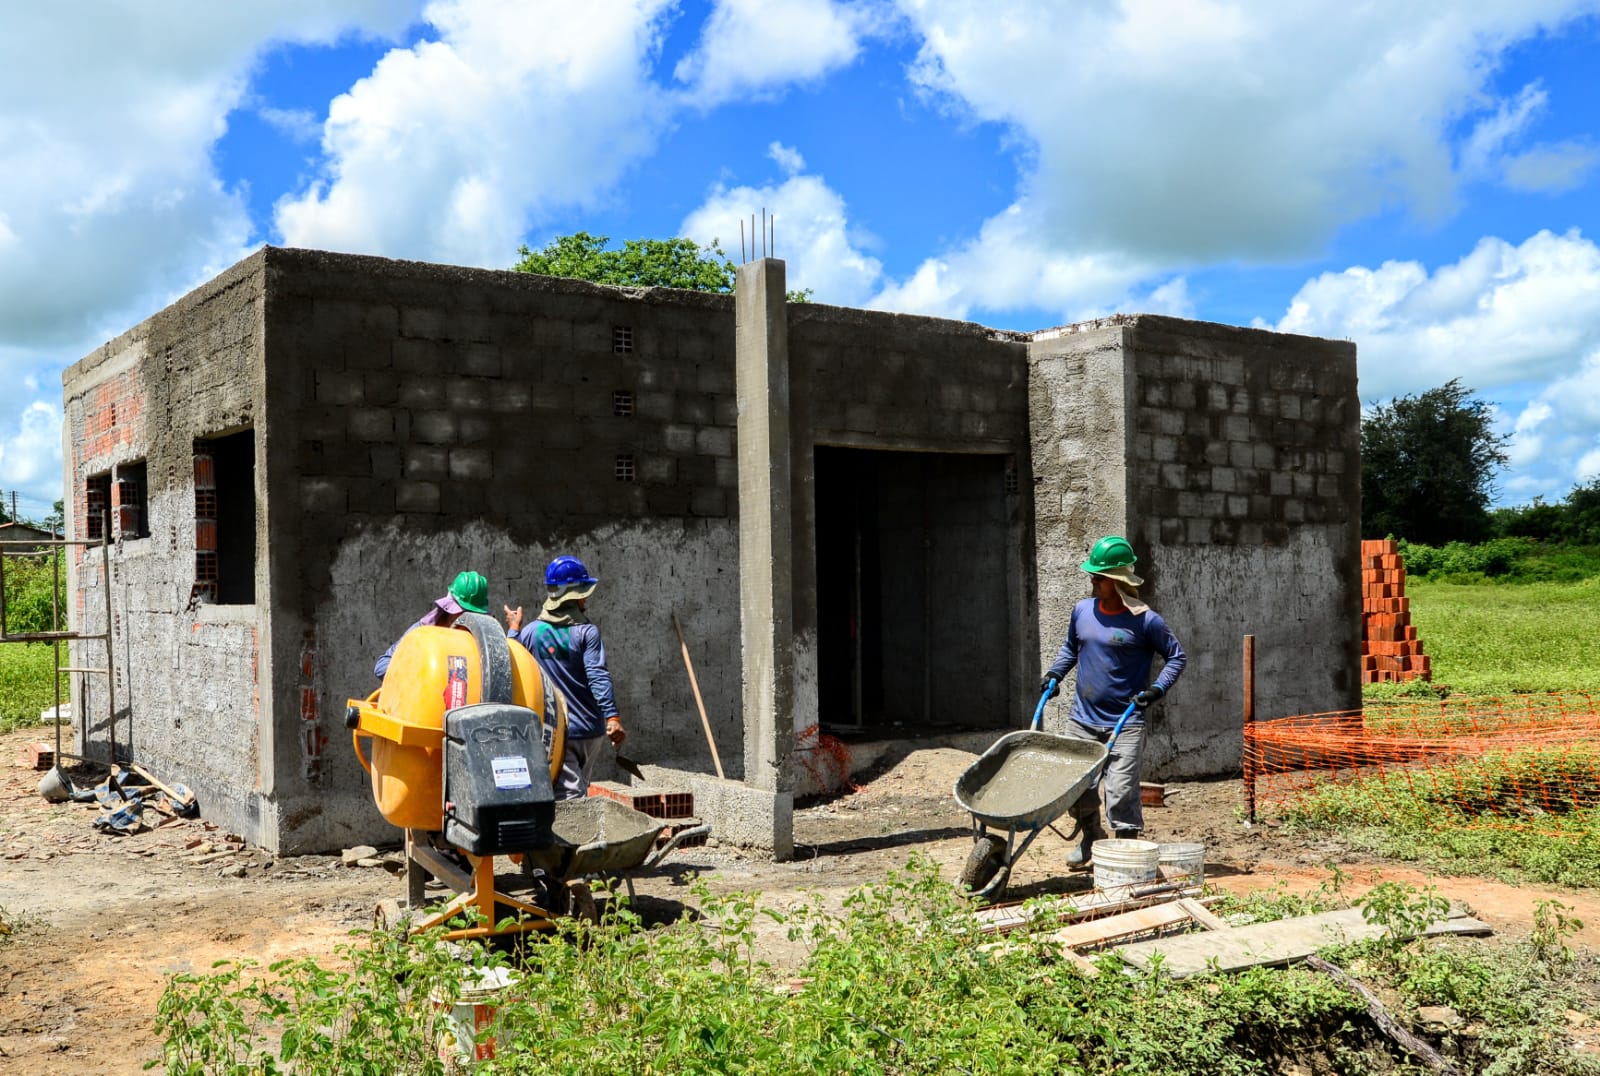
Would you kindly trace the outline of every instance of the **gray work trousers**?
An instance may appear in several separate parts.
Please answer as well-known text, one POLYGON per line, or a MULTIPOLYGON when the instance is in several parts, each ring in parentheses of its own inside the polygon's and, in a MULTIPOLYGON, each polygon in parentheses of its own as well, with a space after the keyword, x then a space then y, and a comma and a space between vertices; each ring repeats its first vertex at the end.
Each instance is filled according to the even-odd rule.
MULTIPOLYGON (((1141 788, 1142 751, 1145 726, 1127 724, 1112 747, 1099 787, 1088 789, 1072 808, 1074 814, 1087 814, 1098 811, 1100 794, 1103 790, 1107 818, 1114 836, 1120 836, 1123 831, 1141 831, 1143 827, 1141 788)), ((1063 733, 1074 738, 1105 743, 1110 739, 1111 729, 1097 729, 1069 720, 1063 733)))
POLYGON ((606 736, 602 735, 580 739, 567 739, 560 772, 554 784, 554 795, 557 800, 581 798, 587 796, 590 782, 590 776, 601 744, 606 742, 606 736))

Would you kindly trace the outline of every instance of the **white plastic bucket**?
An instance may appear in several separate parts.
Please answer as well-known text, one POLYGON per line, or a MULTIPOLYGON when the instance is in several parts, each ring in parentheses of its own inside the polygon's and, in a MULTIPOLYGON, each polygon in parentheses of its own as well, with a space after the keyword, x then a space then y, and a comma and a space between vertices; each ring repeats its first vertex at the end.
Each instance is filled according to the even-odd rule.
POLYGON ((505 968, 469 970, 453 1005, 437 992, 429 999, 442 1016, 438 1033, 438 1055, 445 1064, 446 1072, 460 1072, 473 1062, 495 1058, 495 1043, 492 1037, 478 1041, 478 1034, 493 1022, 499 1003, 501 991, 516 981, 514 973, 505 968))
POLYGON ((1095 842, 1092 847, 1092 859, 1094 883, 1097 889, 1113 889, 1152 883, 1157 879, 1161 846, 1151 841, 1123 839, 1107 839, 1095 842))
POLYGON ((1204 859, 1205 845, 1198 843, 1171 843, 1159 845, 1159 877, 1164 882, 1185 882, 1191 885, 1201 885, 1204 880, 1204 859))

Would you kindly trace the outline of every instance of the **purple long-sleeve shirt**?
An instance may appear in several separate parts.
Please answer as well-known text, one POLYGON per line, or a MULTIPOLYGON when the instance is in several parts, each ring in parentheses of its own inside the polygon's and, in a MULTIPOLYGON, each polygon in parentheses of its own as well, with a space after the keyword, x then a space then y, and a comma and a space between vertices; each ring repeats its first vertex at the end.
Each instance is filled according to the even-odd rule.
MULTIPOLYGON (((1078 601, 1073 610, 1067 637, 1046 675, 1061 681, 1070 669, 1077 668, 1076 691, 1071 718, 1088 727, 1113 728, 1134 695, 1148 686, 1154 657, 1159 653, 1166 662, 1155 684, 1165 692, 1177 681, 1187 661, 1180 643, 1160 615, 1151 610, 1138 614, 1126 610, 1113 614, 1104 612, 1094 597, 1078 601)), ((1133 725, 1143 719, 1138 712, 1128 722, 1133 725)))
POLYGON ((559 626, 536 620, 510 635, 534 655, 544 673, 553 679, 568 701, 568 737, 583 739, 604 735, 606 718, 618 715, 599 629, 593 623, 559 626))

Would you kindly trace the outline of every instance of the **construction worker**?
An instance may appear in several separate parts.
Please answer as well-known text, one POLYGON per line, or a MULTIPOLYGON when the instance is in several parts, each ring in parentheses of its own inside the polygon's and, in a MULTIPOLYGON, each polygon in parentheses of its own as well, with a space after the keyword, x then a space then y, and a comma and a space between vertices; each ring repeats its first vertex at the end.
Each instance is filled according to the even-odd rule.
MULTIPOLYGON (((484 614, 488 612, 488 582, 482 574, 468 570, 458 574, 445 595, 436 600, 426 614, 410 627, 430 626, 451 627, 463 611, 484 614)), ((375 675, 380 679, 384 677, 399 643, 398 638, 378 659, 374 668, 375 675)))
MULTIPOLYGON (((1077 668, 1076 689, 1066 735, 1105 744, 1130 701, 1138 706, 1113 744, 1102 778, 1107 817, 1116 838, 1137 839, 1144 828, 1140 790, 1145 710, 1165 695, 1181 674, 1187 660, 1180 643, 1161 616, 1139 598, 1137 589, 1144 580, 1132 571, 1137 559, 1130 544, 1121 536, 1106 536, 1097 542, 1080 568, 1091 576, 1093 593, 1074 605, 1066 638, 1040 685, 1042 696, 1055 697, 1067 672, 1077 668), (1166 661, 1154 684, 1149 679, 1156 654, 1166 661)), ((1068 864, 1082 867, 1090 862, 1093 842, 1108 836, 1100 820, 1099 790, 1091 786, 1070 810, 1082 833, 1081 843, 1069 853, 1068 864)))
POLYGON ((615 703, 599 628, 587 618, 586 605, 598 582, 576 556, 559 556, 549 563, 545 577, 547 598, 536 621, 523 627, 523 608, 504 607, 509 635, 527 648, 568 700, 568 726, 564 758, 555 789, 557 800, 586 797, 599 744, 606 739, 619 748, 627 737, 615 703))

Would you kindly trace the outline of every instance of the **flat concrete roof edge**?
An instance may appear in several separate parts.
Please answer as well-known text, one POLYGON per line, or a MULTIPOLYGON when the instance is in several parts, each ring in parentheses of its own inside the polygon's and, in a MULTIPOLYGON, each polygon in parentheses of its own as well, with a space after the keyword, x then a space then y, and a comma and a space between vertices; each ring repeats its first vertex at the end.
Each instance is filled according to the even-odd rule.
POLYGON ((263 275, 268 247, 263 247, 198 285, 65 368, 62 373, 62 382, 65 387, 93 372, 98 367, 119 353, 136 340, 147 334, 152 323, 169 312, 197 305, 210 296, 223 292, 249 278, 263 275))
POLYGON ((993 328, 974 322, 926 315, 808 302, 788 304, 788 317, 791 325, 812 321, 861 324, 890 322, 921 331, 980 338, 1005 342, 1027 343, 1030 338, 1029 333, 993 328))
POLYGON ((263 249, 269 265, 276 270, 345 273, 436 282, 500 286, 525 291, 566 295, 580 295, 645 302, 658 305, 733 311, 733 294, 662 287, 633 287, 599 284, 583 280, 522 272, 511 268, 498 269, 455 265, 311 249, 269 246, 263 249))
POLYGON ((1354 341, 1329 338, 1252 326, 1237 326, 1219 322, 1152 313, 1118 313, 1101 318, 1038 330, 1026 335, 1033 341, 1042 341, 1089 332, 1119 327, 1143 328, 1192 335, 1250 340, 1265 345, 1286 340, 1307 341, 1355 349, 1354 341))

